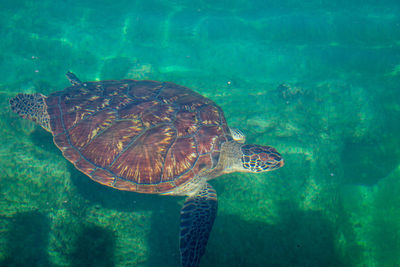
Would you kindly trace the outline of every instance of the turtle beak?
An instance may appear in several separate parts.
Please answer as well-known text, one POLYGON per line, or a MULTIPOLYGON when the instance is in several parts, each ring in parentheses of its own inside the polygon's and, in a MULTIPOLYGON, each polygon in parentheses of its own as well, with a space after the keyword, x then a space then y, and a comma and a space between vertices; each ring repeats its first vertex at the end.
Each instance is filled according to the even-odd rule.
POLYGON ((275 170, 280 168, 284 166, 285 162, 284 164, 284 160, 281 155, 277 152, 275 153, 277 154, 274 153, 276 164, 275 162, 274 167, 271 168, 271 170, 275 170))
POLYGON ((282 157, 279 163, 279 168, 284 166, 284 160, 282 157))
POLYGON ((270 166, 273 166, 269 169, 271 170, 275 170, 280 168, 284 166, 284 160, 280 153, 276 151, 276 149, 270 147, 271 152, 270 153, 268 156, 273 159, 274 163, 270 166))

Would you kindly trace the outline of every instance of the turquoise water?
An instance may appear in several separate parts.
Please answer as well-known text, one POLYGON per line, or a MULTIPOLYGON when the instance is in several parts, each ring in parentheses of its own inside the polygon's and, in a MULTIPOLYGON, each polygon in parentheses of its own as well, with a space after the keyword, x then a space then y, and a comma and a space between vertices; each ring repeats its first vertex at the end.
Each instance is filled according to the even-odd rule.
POLYGON ((287 165, 277 171, 265 174, 230 174, 210 182, 218 192, 219 210, 201 266, 398 266, 400 262, 400 93, 400 3, 396 1, 202 1, 44 1, 4 0, 0 3, 0 124, 0 266, 179 266, 179 212, 185 198, 147 195, 119 191, 96 184, 68 163, 51 141, 51 135, 32 123, 19 118, 8 108, 8 100, 18 92, 48 94, 68 86, 65 71, 72 70, 83 80, 120 79, 124 78, 169 81, 184 85, 214 100, 223 110, 230 126, 239 128, 246 133, 248 142, 273 145, 283 156, 287 165))

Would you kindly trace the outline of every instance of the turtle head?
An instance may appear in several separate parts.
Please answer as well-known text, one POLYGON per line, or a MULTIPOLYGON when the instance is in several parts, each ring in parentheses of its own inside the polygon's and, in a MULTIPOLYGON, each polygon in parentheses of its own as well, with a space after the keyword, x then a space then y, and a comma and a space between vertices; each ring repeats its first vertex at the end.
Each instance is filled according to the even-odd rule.
POLYGON ((244 144, 240 146, 240 150, 242 154, 241 159, 242 171, 247 172, 262 172, 271 171, 279 168, 284 165, 284 161, 280 154, 279 154, 275 148, 269 146, 265 146, 248 144, 244 144))

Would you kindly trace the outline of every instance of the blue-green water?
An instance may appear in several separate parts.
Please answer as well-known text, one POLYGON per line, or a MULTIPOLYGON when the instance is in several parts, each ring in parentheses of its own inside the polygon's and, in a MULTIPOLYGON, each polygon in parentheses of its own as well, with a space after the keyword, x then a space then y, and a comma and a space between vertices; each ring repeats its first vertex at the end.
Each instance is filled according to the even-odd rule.
POLYGON ((230 126, 243 129, 250 143, 268 144, 277 148, 285 158, 285 167, 270 174, 231 174, 211 181, 219 196, 219 210, 201 266, 400 266, 400 3, 396 1, 243 1, 239 0, 223 1, 47 1, 3 0, 0 4, 0 120, 0 266, 179 266, 179 210, 185 198, 145 195, 119 191, 96 184, 66 161, 51 140, 51 135, 32 123, 19 118, 8 108, 8 100, 18 92, 50 94, 69 85, 64 73, 71 69, 83 80, 121 79, 125 78, 170 81, 187 86, 215 101, 224 111, 230 126))

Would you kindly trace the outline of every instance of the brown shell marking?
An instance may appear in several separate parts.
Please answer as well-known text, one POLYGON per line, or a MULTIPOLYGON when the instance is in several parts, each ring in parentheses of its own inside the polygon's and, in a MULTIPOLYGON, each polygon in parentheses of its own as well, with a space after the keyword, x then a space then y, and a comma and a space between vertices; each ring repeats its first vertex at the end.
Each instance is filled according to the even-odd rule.
MULTIPOLYGON (((79 149, 83 148, 87 144, 103 130, 107 128, 112 124, 116 117, 116 112, 110 109, 106 109, 97 113, 96 116, 92 116, 87 118, 84 124, 76 124, 76 126, 72 128, 69 132, 70 141, 79 149)), ((67 120, 68 116, 63 117, 67 120)), ((72 113, 66 114, 68 115, 72 113)))
POLYGON ((155 97, 159 91, 163 88, 163 83, 154 81, 146 81, 148 80, 140 81, 124 80, 122 81, 126 81, 129 85, 129 89, 127 93, 135 99, 148 99, 152 97, 155 97))
POLYGON ((50 95, 46 100, 47 108, 50 118, 50 126, 54 136, 54 141, 65 157, 80 170, 99 183, 119 189, 147 193, 167 193, 177 186, 188 182, 197 174, 214 168, 219 156, 221 144, 231 139, 222 110, 211 101, 185 87, 174 84, 149 81, 121 80, 116 81, 87 82, 84 86, 76 85, 50 95))
POLYGON ((165 159, 165 163, 163 173, 163 180, 171 180, 175 177, 177 177, 181 175, 187 171, 191 169, 197 159, 198 155, 196 149, 196 145, 195 140, 191 137, 186 138, 179 138, 174 142, 169 150, 167 155, 165 159))
POLYGON ((178 132, 178 136, 184 136, 192 134, 197 130, 198 120, 196 114, 196 113, 184 110, 181 110, 183 111, 179 111, 176 115, 176 119, 175 120, 174 125, 178 132))
POLYGON ((95 164, 101 166, 109 166, 112 162, 133 138, 139 134, 143 129, 139 123, 137 123, 133 120, 123 120, 121 121, 117 121, 110 127, 100 134, 91 142, 87 146, 82 149, 82 154, 84 154, 88 160, 92 161, 95 164), (98 156, 102 154, 106 154, 107 156, 100 157, 98 156))
POLYGON ((200 154, 204 154, 214 150, 219 150, 219 146, 217 143, 219 135, 223 135, 222 127, 213 125, 210 126, 206 125, 208 126, 204 126, 198 130, 198 134, 196 135, 198 143, 198 151, 200 154))
POLYGON ((204 124, 210 124, 219 125, 220 123, 221 118, 219 109, 214 105, 207 105, 203 107, 202 107, 200 111, 200 118, 204 124))
POLYGON ((171 144, 174 141, 176 133, 170 126, 160 125, 146 131, 134 141, 122 155, 111 165, 110 170, 131 181, 135 181, 140 184, 156 184, 161 182, 161 176, 164 163, 164 159, 171 144))

